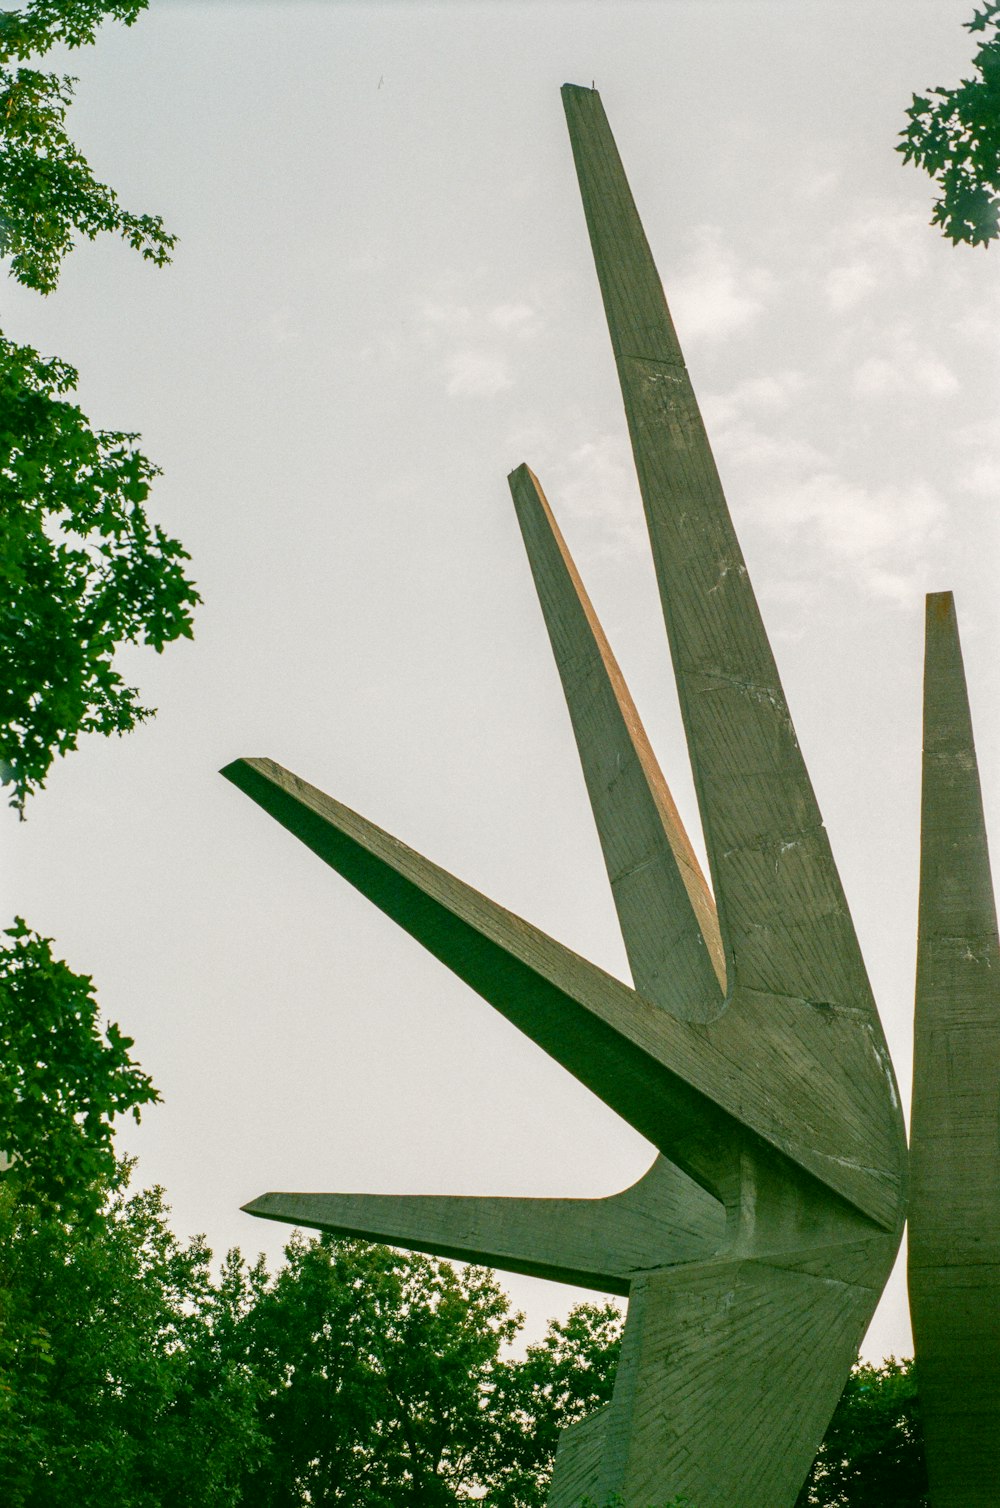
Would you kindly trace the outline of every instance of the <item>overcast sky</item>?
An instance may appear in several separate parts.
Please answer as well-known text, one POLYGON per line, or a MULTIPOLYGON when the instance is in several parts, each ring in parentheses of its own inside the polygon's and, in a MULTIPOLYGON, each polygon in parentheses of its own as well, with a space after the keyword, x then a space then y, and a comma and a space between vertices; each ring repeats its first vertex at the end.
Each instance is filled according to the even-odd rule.
MULTIPOLYGON (((165 1102, 119 1136, 147 1181, 166 1185, 178 1232, 277 1256, 288 1232, 239 1213, 241 1203, 271 1188, 592 1196, 623 1188, 652 1160, 649 1146, 215 772, 237 755, 270 755, 610 971, 629 977, 580 770, 504 478, 522 460, 534 467, 556 510, 692 833, 699 828, 627 436, 559 98, 564 80, 600 88, 671 304, 865 952, 905 1099, 909 1096, 917 874, 923 593, 955 590, 991 832, 1000 791, 997 553, 999 250, 954 249, 928 226, 933 187, 892 151, 912 91, 960 78, 971 54, 967 1, 652 0, 648 3, 154 4, 150 14, 69 62, 80 81, 71 127, 95 169, 133 210, 159 212, 180 238, 174 265, 161 273, 109 240, 78 250, 51 299, 3 288, 3 329, 80 367, 80 403, 98 426, 136 431, 165 472, 152 497, 154 516, 188 545, 203 598, 194 643, 122 657, 159 717, 124 741, 91 740, 57 767, 22 825, 5 815, 3 899, 96 981, 106 1014, 130 1033, 165 1102)), ((897 1272, 868 1338, 867 1355, 910 1351, 904 1287, 897 1272)), ((582 1294, 555 1285, 504 1279, 535 1333, 582 1294)))

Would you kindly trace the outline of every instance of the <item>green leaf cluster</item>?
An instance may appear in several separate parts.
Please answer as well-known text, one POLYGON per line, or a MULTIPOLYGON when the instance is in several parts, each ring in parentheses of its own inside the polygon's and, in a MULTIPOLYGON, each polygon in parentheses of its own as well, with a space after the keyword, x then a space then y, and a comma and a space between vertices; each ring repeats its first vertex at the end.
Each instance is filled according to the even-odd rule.
POLYGON ((133 1042, 112 1022, 102 1032, 91 977, 75 973, 52 954, 50 940, 35 934, 20 919, 2 935, 0 954, 0 1149, 10 1166, 3 1180, 30 1207, 83 1221, 93 1217, 116 1165, 112 1142, 112 1121, 128 1111, 138 1120, 141 1106, 160 1099, 151 1081, 129 1055, 133 1042))
POLYGON ((886 1508, 928 1508, 929 1501, 915 1362, 890 1357, 879 1366, 861 1363, 853 1369, 808 1478, 795 1508, 886 1508))
POLYGON ((72 100, 75 78, 10 65, 12 60, 43 54, 58 42, 73 48, 93 42, 98 24, 108 16, 131 26, 145 6, 147 0, 30 0, 23 10, 0 14, 0 257, 10 259, 10 271, 18 283, 47 295, 56 288, 62 262, 80 235, 92 240, 102 232, 118 234, 145 258, 160 266, 168 262, 177 239, 166 231, 159 216, 137 215, 123 209, 113 189, 98 181, 65 130, 66 112, 72 100))
POLYGON ((495 1459, 498 1481, 488 1501, 495 1508, 545 1508, 559 1432, 610 1402, 621 1347, 622 1315, 616 1303, 576 1305, 565 1321, 553 1320, 543 1340, 527 1347, 524 1358, 502 1363, 496 1372, 495 1398, 505 1425, 498 1436, 495 1459))
POLYGON ((896 149, 905 159, 925 169, 942 191, 935 201, 931 223, 939 226, 952 243, 986 246, 1000 234, 1000 2, 991 0, 965 24, 968 31, 985 35, 972 60, 974 74, 954 88, 938 86, 922 96, 914 95, 907 113, 909 122, 896 149))
POLYGON ((75 748, 81 732, 124 733, 150 714, 113 666, 114 653, 121 643, 145 642, 160 652, 166 643, 192 633, 191 610, 200 598, 182 568, 188 552, 148 519, 143 505, 158 469, 136 448, 136 435, 94 430, 80 408, 62 396, 74 388, 78 374, 64 362, 48 360, 0 335, 0 513, 5 539, 0 560, 0 755, 4 778, 14 787, 11 804, 23 809, 25 797, 43 784, 54 757, 75 748))
MULTIPOLYGON (((26 797, 42 787, 54 758, 75 748, 82 732, 123 733, 151 714, 112 666, 119 645, 142 642, 159 651, 169 642, 191 634, 191 610, 200 599, 182 567, 187 551, 147 517, 144 505, 157 468, 137 449, 135 434, 96 429, 67 397, 79 380, 73 367, 0 337, 0 779, 13 786, 11 804, 23 814, 26 797)), ((157 217, 126 212, 112 189, 97 180, 64 128, 75 80, 17 65, 60 44, 72 48, 92 43, 103 19, 133 24, 148 0, 28 0, 20 9, 0 12, 0 252, 16 281, 45 295, 55 289, 64 258, 81 235, 92 240, 102 231, 118 234, 150 261, 162 266, 176 242, 157 217)))
POLYGON ((232 1508, 243 1503, 240 1480, 264 1450, 257 1423, 255 1382, 232 1359, 225 1342, 232 1324, 230 1287, 212 1280, 210 1251, 197 1237, 183 1246, 170 1231, 161 1189, 127 1193, 127 1163, 109 1179, 99 1219, 80 1228, 22 1199, 8 1183, 0 1184, 0 1472, 5 1508, 42 1508, 59 1503, 79 1508, 232 1508))

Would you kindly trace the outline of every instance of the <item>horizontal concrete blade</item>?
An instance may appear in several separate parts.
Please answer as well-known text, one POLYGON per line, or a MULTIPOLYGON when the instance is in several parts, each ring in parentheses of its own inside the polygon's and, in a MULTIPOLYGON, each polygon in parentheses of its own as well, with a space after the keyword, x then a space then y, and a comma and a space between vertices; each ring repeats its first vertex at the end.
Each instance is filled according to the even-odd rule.
POLYGON ((482 1263, 505 1270, 626 1295, 634 1273, 657 1265, 708 1258, 724 1239, 725 1223, 721 1205, 660 1157, 640 1184, 611 1198, 590 1200, 306 1193, 269 1193, 243 1207, 247 1212, 265 1218, 401 1246, 457 1260, 482 1263))

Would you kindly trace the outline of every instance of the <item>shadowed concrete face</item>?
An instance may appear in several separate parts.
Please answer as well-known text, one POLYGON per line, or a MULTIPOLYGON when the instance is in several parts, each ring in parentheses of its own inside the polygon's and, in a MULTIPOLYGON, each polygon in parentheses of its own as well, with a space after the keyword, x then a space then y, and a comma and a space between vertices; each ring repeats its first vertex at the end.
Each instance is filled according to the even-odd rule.
POLYGON ((322 1194, 267 1194, 246 1208, 265 1217, 366 1237, 630 1295, 622 1359, 611 1405, 564 1436, 549 1502, 559 1508, 618 1492, 630 1508, 684 1494, 699 1508, 780 1508, 794 1503, 892 1265, 903 1215, 905 1154, 898 1095, 860 951, 662 290, 597 93, 567 85, 562 95, 639 476, 712 872, 715 900, 699 868, 616 662, 535 476, 523 465, 510 476, 511 491, 568 705, 635 985, 623 985, 270 760, 239 760, 223 772, 654 1144, 660 1155, 636 1186, 607 1200, 460 1199, 322 1194))
POLYGON ((912 1196, 909 1227, 908 1278, 931 1498, 934 1508, 986 1508, 1000 1497, 1000 950, 981 794, 954 604, 950 592, 927 598, 920 888, 911 1136, 912 1196))

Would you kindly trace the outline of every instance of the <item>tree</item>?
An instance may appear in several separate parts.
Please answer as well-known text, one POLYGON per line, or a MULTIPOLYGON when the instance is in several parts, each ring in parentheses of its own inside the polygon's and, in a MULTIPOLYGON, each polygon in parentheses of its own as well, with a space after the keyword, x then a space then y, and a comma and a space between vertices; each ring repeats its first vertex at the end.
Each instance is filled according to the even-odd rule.
POLYGON ((991 0, 964 25, 972 33, 983 33, 983 40, 972 59, 973 76, 951 89, 939 85, 922 96, 914 95, 908 112, 909 122, 896 149, 905 160, 925 169, 942 190, 935 202, 931 221, 955 244, 987 245, 1000 234, 1000 0, 991 0))
POLYGON ((47 1508, 51 1503, 91 1508, 238 1508, 244 1472, 267 1449, 257 1428, 255 1380, 224 1356, 219 1336, 225 1327, 230 1297, 223 1282, 212 1282, 210 1252, 198 1237, 183 1246, 170 1231, 161 1189, 127 1193, 130 1164, 122 1163, 104 1181, 98 1219, 83 1228, 18 1196, 15 1185, 0 1184, 0 1470, 5 1508, 47 1508))
POLYGON ((879 1366, 861 1363, 853 1369, 804 1488, 797 1501, 797 1508, 886 1508, 926 1508, 929 1503, 914 1361, 889 1358, 879 1366))
POLYGON ((0 257, 11 257, 11 273, 20 284, 46 294, 56 288, 61 263, 74 244, 74 232, 93 240, 101 232, 117 233, 158 266, 168 262, 177 239, 165 231, 159 216, 135 215, 122 209, 112 188, 96 180, 87 162, 63 129, 76 79, 10 66, 11 60, 46 54, 57 42, 72 48, 93 43, 98 26, 108 16, 132 26, 149 0, 30 0, 21 11, 0 14, 0 257))
POLYGON ((459 1273, 447 1263, 358 1241, 304 1240, 296 1234, 285 1248, 285 1266, 268 1282, 259 1267, 248 1279, 251 1293, 238 1339, 240 1359, 261 1385, 260 1422, 270 1453, 244 1483, 244 1502, 271 1508, 310 1503, 372 1508, 409 1504, 431 1508, 475 1499, 498 1432, 490 1395, 500 1347, 513 1337, 520 1323, 491 1273, 473 1266, 459 1273))
POLYGON ((494 1400, 500 1419, 493 1471, 494 1485, 486 1500, 492 1508, 545 1508, 559 1432, 610 1402, 621 1345, 622 1315, 616 1303, 576 1305, 565 1321, 552 1320, 544 1340, 527 1348, 524 1358, 504 1361, 497 1367, 494 1400))
MULTIPOLYGON (((0 776, 13 787, 11 802, 23 815, 25 797, 41 788, 54 758, 75 748, 81 732, 123 733, 151 714, 112 666, 119 645, 144 641, 156 650, 191 631, 191 610, 200 599, 181 566, 189 558, 181 545, 148 520, 144 506, 156 468, 136 447, 136 435, 93 429, 80 409, 63 397, 78 384, 74 368, 0 336, 0 510, 5 538, 0 570, 0 776)), ((61 264, 80 234, 92 240, 101 232, 117 233, 158 266, 167 262, 175 242, 158 217, 125 212, 112 189, 98 181, 63 129, 74 79, 10 65, 62 43, 72 48, 91 43, 103 18, 134 23, 148 0, 28 0, 22 10, 0 14, 0 257, 8 257, 14 280, 45 295, 56 289, 61 264)))
POLYGON ((6 1176, 23 1200, 67 1218, 86 1219, 93 1215, 104 1197, 104 1188, 115 1167, 111 1122, 116 1115, 130 1111, 138 1121, 141 1106, 160 1099, 150 1079, 130 1058, 131 1041, 113 1022, 101 1033, 91 978, 76 974, 52 955, 50 943, 17 919, 0 946, 0 1123, 4 1154, 14 1167, 6 1176))
POLYGON ((60 396, 75 387, 78 374, 64 362, 43 360, 32 348, 13 345, 0 334, 0 502, 6 535, 0 567, 0 754, 5 779, 14 786, 11 804, 22 810, 26 796, 42 786, 55 755, 74 749, 81 732, 123 733, 151 714, 114 668, 113 657, 120 643, 143 641, 157 650, 192 631, 191 607, 200 599, 182 568, 188 552, 147 517, 143 506, 157 470, 135 447, 136 435, 93 430, 80 408, 60 396))

